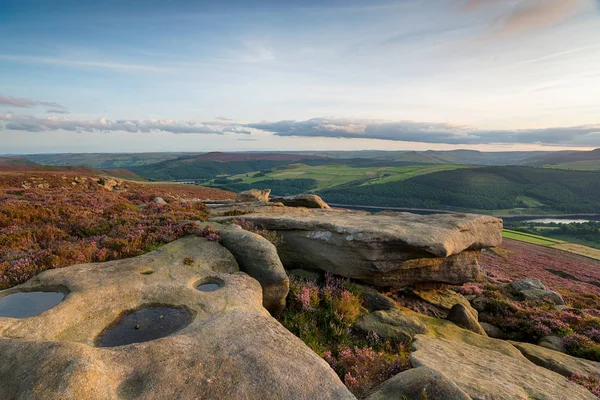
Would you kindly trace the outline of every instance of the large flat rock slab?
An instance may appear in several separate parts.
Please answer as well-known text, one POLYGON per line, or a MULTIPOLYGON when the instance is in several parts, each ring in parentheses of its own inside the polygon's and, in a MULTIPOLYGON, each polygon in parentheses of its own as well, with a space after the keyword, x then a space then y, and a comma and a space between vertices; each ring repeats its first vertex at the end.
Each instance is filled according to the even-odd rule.
MULTIPOLYGON (((501 242, 502 221, 498 218, 468 214, 445 214, 425 216, 407 213, 397 213, 393 215, 375 215, 362 212, 331 210, 309 210, 295 211, 289 208, 279 208, 277 214, 265 213, 246 214, 242 217, 258 226, 275 231, 282 236, 284 242, 277 248, 285 268, 318 269, 349 278, 358 279, 376 286, 399 287, 422 282, 435 282, 451 284, 461 284, 479 279, 482 275, 478 262, 480 249, 490 246, 498 246, 501 242)), ((231 221, 237 217, 213 217, 212 221, 222 222, 231 221)))
POLYGON ((571 356, 554 350, 532 344, 527 343, 511 342, 525 357, 535 364, 558 373, 568 378, 574 374, 586 376, 594 375, 600 379, 600 362, 596 362, 571 356))
POLYGON ((589 400, 598 398, 582 387, 570 381, 563 376, 534 364, 522 357, 513 357, 493 349, 478 347, 462 342, 420 335, 416 335, 413 345, 413 352, 410 357, 413 367, 427 367, 438 372, 453 382, 474 400, 486 400, 490 399, 499 400, 529 399, 546 400, 589 400))
POLYGON ((354 399, 327 363, 311 351, 306 345, 273 319, 263 305, 262 289, 258 281, 241 272, 233 255, 218 243, 195 237, 188 237, 164 246, 154 252, 135 258, 98 264, 87 264, 46 271, 24 284, 0 293, 0 297, 23 291, 61 291, 67 294, 63 301, 49 310, 30 318, 0 318, 0 399, 8 399, 245 399, 354 399), (99 341, 113 327, 124 327, 123 337, 134 336, 147 329, 160 329, 164 322, 162 314, 150 323, 143 319, 134 327, 124 325, 132 310, 142 310, 152 306, 171 307, 186 311, 191 318, 179 329, 163 337, 116 346, 99 341), (197 291, 197 285, 210 283, 210 291, 197 291))

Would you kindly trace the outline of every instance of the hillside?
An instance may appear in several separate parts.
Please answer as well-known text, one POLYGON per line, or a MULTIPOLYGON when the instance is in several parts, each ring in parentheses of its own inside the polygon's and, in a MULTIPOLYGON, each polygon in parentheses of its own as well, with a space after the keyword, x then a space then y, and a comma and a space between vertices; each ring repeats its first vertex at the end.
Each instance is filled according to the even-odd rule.
POLYGON ((438 172, 415 177, 404 181, 375 185, 351 186, 330 189, 320 193, 329 203, 356 204, 380 206, 463 210, 467 209, 485 211, 499 210, 508 211, 516 209, 524 213, 549 212, 553 211, 561 213, 594 213, 600 209, 600 172, 573 171, 525 167, 480 167, 438 172))
POLYGON ((25 155, 24 157, 33 162, 41 165, 56 166, 88 166, 100 169, 110 169, 146 165, 177 158, 185 154, 189 155, 191 153, 166 153, 73 153, 51 154, 37 154, 25 155))
POLYGON ((529 165, 538 166, 545 166, 568 169, 585 170, 596 170, 600 169, 600 149, 596 149, 591 151, 558 152, 535 157, 529 160, 529 165))
POLYGON ((0 157, 0 166, 25 166, 36 165, 35 163, 31 161, 24 157, 0 157))

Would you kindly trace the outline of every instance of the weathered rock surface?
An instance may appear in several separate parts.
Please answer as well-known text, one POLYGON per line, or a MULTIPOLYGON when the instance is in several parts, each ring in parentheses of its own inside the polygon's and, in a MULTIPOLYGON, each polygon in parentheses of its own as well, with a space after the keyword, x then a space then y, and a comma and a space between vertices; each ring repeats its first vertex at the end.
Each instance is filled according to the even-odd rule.
POLYGON ((236 199, 236 202, 252 202, 256 201, 263 202, 269 202, 269 197, 271 190, 269 189, 260 190, 258 189, 249 189, 251 190, 244 191, 239 193, 236 199))
POLYGON ((392 309, 387 311, 382 310, 369 313, 358 318, 354 325, 354 327, 366 333, 374 332, 380 337, 387 339, 396 339, 404 341, 410 340, 416 335, 428 332, 427 326, 413 313, 406 312, 400 309, 392 309))
POLYGON ((19 319, 0 317, 0 399, 127 399, 132 398, 155 399, 291 399, 350 399, 354 398, 328 365, 297 338, 280 325, 264 308, 261 287, 257 281, 239 271, 234 256, 218 243, 195 237, 188 237, 164 246, 154 252, 135 258, 98 264, 87 264, 46 271, 22 285, 0 292, 0 296, 22 291, 42 291, 61 290, 68 293, 65 299, 53 308, 35 317, 19 319), (191 323, 173 334, 154 340, 114 347, 96 347, 97 337, 129 310, 135 310, 148 305, 183 306, 193 317, 191 323), (210 292, 196 290, 196 285, 204 282, 218 282, 220 289, 210 292), (195 261, 191 264, 183 262, 187 257, 195 261))
POLYGON ((453 382, 443 375, 436 371, 426 367, 418 367, 402 372, 396 375, 385 382, 366 398, 368 400, 404 400, 409 399, 419 400, 424 399, 437 400, 471 400, 471 398, 453 382))
POLYGON ((580 374, 586 376, 591 375, 595 375, 600 378, 600 363, 571 356, 557 351, 527 343, 511 342, 525 357, 538 366, 554 371, 568 378, 574 374, 580 374))
POLYGON ((299 195, 280 197, 271 197, 270 201, 279 202, 288 207, 303 207, 307 208, 328 209, 330 208, 329 205, 318 196, 313 194, 299 194, 299 195))
POLYGON ((484 336, 488 336, 485 331, 478 322, 476 315, 471 312, 470 308, 465 307, 463 304, 455 304, 450 311, 447 317, 448 320, 454 323, 463 328, 484 336))
MULTIPOLYGON (((594 395, 582 387, 569 381, 564 377, 552 371, 535 365, 523 357, 512 357, 502 352, 489 348, 476 347, 467 343, 422 335, 416 335, 413 344, 413 352, 410 357, 411 363, 414 367, 427 367, 440 373, 452 381, 462 390, 474 400, 501 400, 528 399, 551 400, 578 400, 597 399, 594 395)), ((494 340, 483 338, 488 341, 494 340)))
MULTIPOLYGON (((481 270, 478 263, 480 249, 487 246, 495 246, 501 243, 502 220, 496 218, 476 215, 450 214, 424 216, 406 213, 394 216, 375 215, 359 212, 340 212, 336 210, 307 210, 303 212, 290 212, 273 214, 259 213, 244 215, 246 220, 270 230, 275 230, 283 237, 283 243, 277 248, 285 268, 320 269, 338 275, 363 281, 376 286, 389 287, 400 287, 419 282, 436 282, 452 284, 461 284, 481 278, 481 270)), ((216 217, 213 221, 227 221, 235 217, 216 217)))

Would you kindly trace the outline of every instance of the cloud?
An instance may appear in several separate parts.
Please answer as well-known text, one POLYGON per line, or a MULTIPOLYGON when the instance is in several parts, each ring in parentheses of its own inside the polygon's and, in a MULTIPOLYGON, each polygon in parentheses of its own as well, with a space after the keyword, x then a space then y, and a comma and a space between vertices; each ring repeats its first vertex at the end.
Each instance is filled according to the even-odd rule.
POLYGON ((61 130, 79 132, 142 132, 166 132, 178 134, 222 134, 229 133, 242 134, 249 133, 243 128, 236 129, 221 124, 199 123, 192 121, 185 122, 181 121, 152 119, 148 120, 111 120, 104 118, 93 120, 72 120, 62 117, 52 117, 42 118, 10 114, 0 114, 0 129, 34 132, 40 132, 61 130))
POLYGON ((94 61, 56 58, 52 57, 31 56, 27 56, 8 54, 0 54, 0 60, 2 60, 32 64, 45 64, 58 65, 75 68, 93 68, 126 71, 132 71, 137 72, 141 71, 152 72, 162 72, 170 70, 168 68, 144 64, 136 64, 116 62, 94 61))
POLYGON ((58 109, 48 109, 46 112, 50 114, 70 114, 70 112, 66 110, 58 109))
POLYGON ((584 11, 592 4, 594 0, 468 0, 462 8, 466 11, 473 11, 479 8, 483 8, 498 7, 502 8, 501 15, 492 21, 490 28, 492 35, 509 35, 537 29, 550 27, 562 22, 573 15, 584 11))
POLYGON ((18 98, 4 95, 0 95, 0 105, 12 107, 25 108, 29 108, 39 106, 43 106, 50 107, 54 109, 65 110, 65 107, 55 102, 38 101, 30 98, 18 98))
POLYGON ((305 121, 293 121, 263 122, 244 125, 256 129, 271 132, 278 136, 315 137, 349 138, 360 139, 375 139, 397 141, 429 143, 466 145, 481 144, 535 144, 558 145, 600 146, 600 124, 569 127, 561 127, 541 129, 518 130, 481 130, 471 127, 446 123, 435 123, 404 121, 395 122, 376 120, 327 118, 315 118, 305 121))

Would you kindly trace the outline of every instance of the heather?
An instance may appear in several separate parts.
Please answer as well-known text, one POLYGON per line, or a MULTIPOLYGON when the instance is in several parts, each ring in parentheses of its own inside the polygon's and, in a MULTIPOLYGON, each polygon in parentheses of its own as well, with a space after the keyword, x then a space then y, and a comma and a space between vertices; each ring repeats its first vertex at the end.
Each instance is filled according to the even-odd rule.
POLYGON ((551 335, 561 337, 567 353, 574 356, 600 362, 600 318, 596 317, 576 308, 563 310, 557 309, 552 302, 541 300, 535 301, 522 299, 512 294, 504 287, 489 284, 484 286, 469 285, 457 290, 465 294, 477 295, 477 306, 483 309, 479 316, 481 320, 495 325, 503 331, 508 339, 525 342, 536 343, 543 337, 551 335))
POLYGON ((361 288, 348 281, 327 275, 324 282, 320 284, 310 281, 291 278, 286 310, 281 318, 282 324, 302 340, 314 351, 325 359, 355 395, 361 396, 377 385, 409 367, 407 344, 399 342, 381 339, 375 333, 365 334, 354 331, 352 326, 356 319, 366 311, 362 306, 361 288))
MULTIPOLYGON (((75 185, 71 185, 71 177, 45 175, 41 178, 52 187, 42 189, 35 188, 29 189, 16 188, 0 190, 0 290, 18 284, 45 270, 81 263, 106 261, 136 256, 189 234, 199 234, 214 240, 218 237, 209 230, 203 231, 180 222, 187 220, 205 220, 207 216, 205 206, 198 202, 187 202, 168 193, 177 194, 178 188, 147 185, 134 185, 124 192, 114 192, 99 188, 92 178, 81 177, 75 185), (168 205, 158 205, 151 201, 159 194, 167 197, 168 205), (68 182, 67 187, 53 187, 56 182, 68 182)), ((184 189, 199 197, 204 193, 199 187, 195 192, 184 189)), ((24 178, 31 180, 31 175, 24 178)))
MULTIPOLYGON (((572 300, 580 302, 585 300, 582 293, 600 296, 600 262, 586 257, 558 250, 521 242, 505 239, 501 251, 483 253, 481 259, 481 264, 490 276, 500 280, 508 281, 529 278, 536 278, 543 282, 549 288, 560 292, 568 302, 572 300)), ((589 299, 591 303, 589 308, 598 308, 599 303, 593 299, 589 299)))

